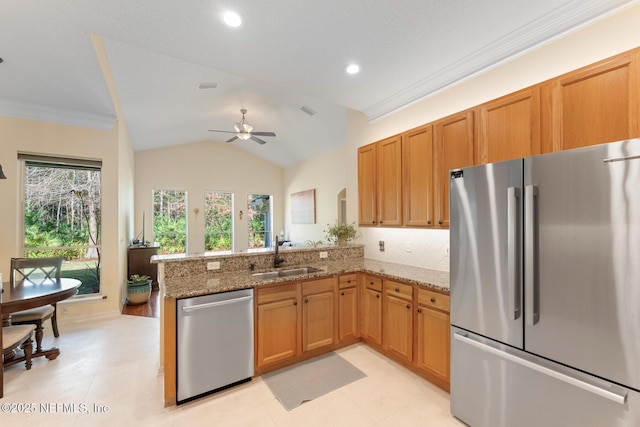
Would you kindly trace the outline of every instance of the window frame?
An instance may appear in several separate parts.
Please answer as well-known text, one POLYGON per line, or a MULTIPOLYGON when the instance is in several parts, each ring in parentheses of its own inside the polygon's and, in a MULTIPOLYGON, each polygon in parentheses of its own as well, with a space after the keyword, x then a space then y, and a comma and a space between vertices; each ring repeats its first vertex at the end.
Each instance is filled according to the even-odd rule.
MULTIPOLYGON (((184 252, 173 252, 170 254, 185 254, 189 253, 189 240, 188 236, 189 226, 189 211, 188 190, 180 188, 165 187, 163 188, 153 188, 151 192, 151 210, 152 214, 151 225, 151 229, 154 242, 159 242, 158 235, 155 229, 155 195, 156 191, 179 192, 184 192, 184 217, 185 221, 184 234, 184 252)), ((160 253, 165 254, 162 250, 162 245, 160 245, 160 253)), ((175 237, 183 233, 174 233, 175 237)), ((162 236, 169 233, 161 233, 160 236, 162 236)))
POLYGON ((219 254, 228 252, 233 253, 235 246, 235 222, 234 217, 235 195, 232 191, 210 190, 206 190, 204 193, 204 240, 204 248, 205 254, 219 254), (207 228, 208 221, 207 212, 207 195, 212 193, 225 194, 229 194, 231 199, 230 216, 231 225, 230 234, 230 238, 231 246, 229 249, 221 250, 207 250, 207 236, 213 233, 208 233, 207 228))

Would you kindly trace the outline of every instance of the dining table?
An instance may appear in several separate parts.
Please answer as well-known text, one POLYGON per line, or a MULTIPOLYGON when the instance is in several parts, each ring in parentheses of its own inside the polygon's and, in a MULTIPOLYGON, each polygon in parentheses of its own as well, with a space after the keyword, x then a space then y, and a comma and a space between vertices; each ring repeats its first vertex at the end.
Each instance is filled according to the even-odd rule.
MULTIPOLYGON (((11 313, 56 303, 64 300, 76 294, 81 284, 80 280, 69 278, 60 278, 62 279, 25 280, 17 282, 12 286, 11 282, 6 282, 2 283, 2 293, 0 293, 0 313, 2 313, 2 322, 3 326, 11 326, 11 313)), ((50 360, 56 359, 61 351, 56 347, 51 348, 43 349, 32 353, 32 358, 39 357, 45 357, 50 360)), ((4 366, 9 366, 24 361, 24 355, 14 354, 13 357, 10 355, 5 355, 4 366)))

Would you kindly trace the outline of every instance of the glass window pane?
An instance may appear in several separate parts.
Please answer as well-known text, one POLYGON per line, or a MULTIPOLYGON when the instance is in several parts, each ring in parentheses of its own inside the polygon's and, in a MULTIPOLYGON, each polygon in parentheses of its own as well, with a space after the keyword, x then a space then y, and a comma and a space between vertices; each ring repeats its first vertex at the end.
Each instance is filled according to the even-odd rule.
POLYGON ((154 190, 153 196, 154 204, 153 224, 154 240, 160 244, 159 253, 163 254, 180 253, 186 253, 186 241, 187 221, 186 217, 187 207, 187 195, 186 191, 180 190, 154 190))
POLYGON ((207 192, 205 195, 205 251, 229 251, 232 249, 233 235, 233 225, 232 221, 233 215, 233 197, 232 193, 220 192, 207 192))
POLYGON ((76 278, 82 282, 78 294, 82 295, 100 293, 101 241, 101 173, 99 169, 66 167, 58 163, 47 164, 42 162, 34 163, 25 160, 24 203, 23 209, 24 225, 23 256, 33 258, 53 256, 64 256, 61 277, 76 278))
POLYGON ((267 248, 271 246, 272 222, 271 195, 250 194, 248 197, 248 204, 247 208, 248 216, 248 249, 267 248))

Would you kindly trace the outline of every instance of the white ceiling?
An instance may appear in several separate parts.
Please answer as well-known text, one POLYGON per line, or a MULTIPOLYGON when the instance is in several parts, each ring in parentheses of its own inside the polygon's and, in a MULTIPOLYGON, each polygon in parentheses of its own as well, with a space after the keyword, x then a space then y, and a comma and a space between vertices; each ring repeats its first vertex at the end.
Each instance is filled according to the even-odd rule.
POLYGON ((372 121, 458 81, 638 0, 417 0, 381 1, 325 0, 318 2, 299 0, 207 0, 0 0, 0 93, 0 114, 99 128, 111 128, 116 115, 89 34, 102 37, 134 151, 206 140, 224 141, 231 135, 207 132, 211 129, 230 130, 241 117, 240 108, 248 109, 247 120, 258 131, 273 131, 278 134, 262 146, 250 141, 234 141, 237 146, 284 168, 344 143, 346 107, 361 111, 372 121), (232 30, 221 22, 222 11, 237 10, 244 18, 244 26, 232 30), (359 63, 362 70, 356 77, 345 74, 344 67, 352 61, 359 63), (199 83, 218 82, 217 89, 198 89, 199 83), (318 112, 312 117, 299 110, 303 104, 318 112))

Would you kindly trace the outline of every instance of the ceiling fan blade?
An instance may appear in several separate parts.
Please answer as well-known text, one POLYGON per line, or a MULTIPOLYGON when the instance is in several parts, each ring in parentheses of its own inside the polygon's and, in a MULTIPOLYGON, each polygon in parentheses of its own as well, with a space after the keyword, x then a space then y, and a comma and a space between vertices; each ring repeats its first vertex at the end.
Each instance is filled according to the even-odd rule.
POLYGON ((263 140, 252 135, 250 138, 252 140, 262 145, 266 144, 266 141, 263 140))
POLYGON ((233 131, 216 130, 210 130, 208 131, 214 132, 231 133, 236 134, 234 133, 238 133, 233 131))
POLYGON ((240 139, 236 136, 233 137, 225 142, 229 143, 234 142, 234 141, 240 139))
POLYGON ((252 132, 251 131, 252 135, 263 136, 267 136, 274 137, 277 135, 273 132, 252 132))

